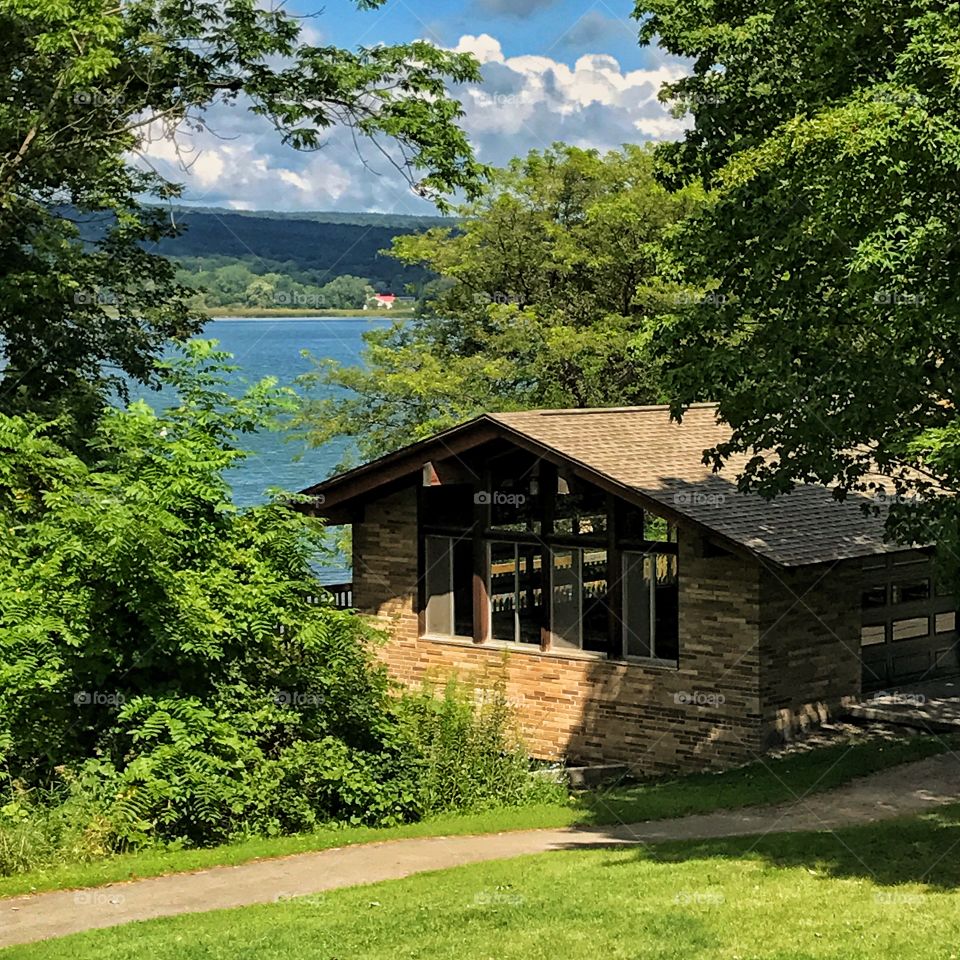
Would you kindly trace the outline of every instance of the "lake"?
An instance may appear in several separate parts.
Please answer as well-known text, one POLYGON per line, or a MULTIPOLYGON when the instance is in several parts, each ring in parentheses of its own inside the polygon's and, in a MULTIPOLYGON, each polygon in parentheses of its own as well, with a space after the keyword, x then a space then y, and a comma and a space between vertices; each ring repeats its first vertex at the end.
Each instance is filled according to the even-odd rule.
MULTIPOLYGON (((389 326, 390 321, 382 318, 220 318, 209 321, 200 336, 218 340, 221 349, 232 354, 238 368, 229 392, 239 395, 248 386, 267 376, 277 377, 282 384, 290 384, 299 375, 309 372, 312 366, 300 353, 306 348, 314 357, 332 359, 345 363, 358 363, 363 345, 362 333, 372 328, 389 326)), ((264 502, 268 488, 277 487, 296 492, 329 476, 342 456, 345 444, 335 443, 312 449, 301 440, 293 440, 271 431, 242 438, 245 447, 252 455, 229 473, 235 501, 241 505, 264 502)), ((135 391, 154 407, 162 406, 157 394, 150 391, 135 391)))
MULTIPOLYGON (((357 363, 363 346, 362 333, 372 328, 389 326, 391 321, 383 318, 271 318, 220 318, 209 321, 200 336, 218 340, 221 349, 232 354, 239 369, 234 376, 229 392, 240 395, 247 386, 267 376, 276 376, 282 384, 291 384, 296 377, 309 371, 312 366, 300 353, 306 348, 315 357, 332 359, 345 363, 357 363)), ((297 491, 326 478, 333 472, 344 451, 346 443, 332 443, 319 448, 308 448, 302 440, 292 440, 278 433, 266 432, 244 437, 242 443, 252 454, 228 473, 235 501, 242 506, 265 501, 267 489, 274 487, 297 491)), ((345 564, 325 570, 323 580, 330 582, 347 578, 349 574, 345 564)), ((163 407, 162 398, 150 390, 133 390, 132 394, 143 398, 154 407, 163 407)))

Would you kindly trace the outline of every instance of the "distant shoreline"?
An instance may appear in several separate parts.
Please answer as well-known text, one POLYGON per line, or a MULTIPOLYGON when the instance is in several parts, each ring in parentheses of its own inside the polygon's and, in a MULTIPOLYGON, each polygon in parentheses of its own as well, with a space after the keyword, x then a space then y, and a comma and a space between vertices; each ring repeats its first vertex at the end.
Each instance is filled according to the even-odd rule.
POLYGON ((369 310, 357 309, 351 310, 339 309, 299 308, 292 307, 286 308, 244 307, 224 307, 210 308, 205 311, 212 319, 223 318, 252 319, 265 317, 316 318, 364 318, 373 319, 408 318, 414 315, 413 309, 369 310))

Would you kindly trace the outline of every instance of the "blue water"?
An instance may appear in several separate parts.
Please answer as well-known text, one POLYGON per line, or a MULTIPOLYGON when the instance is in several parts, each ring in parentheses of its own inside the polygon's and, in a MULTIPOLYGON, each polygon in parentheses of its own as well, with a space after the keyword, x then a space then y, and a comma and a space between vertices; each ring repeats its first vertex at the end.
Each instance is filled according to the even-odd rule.
MULTIPOLYGON (((232 378, 230 393, 239 394, 248 386, 267 376, 277 377, 281 384, 290 385, 296 377, 311 370, 313 365, 300 354, 306 348, 315 358, 327 358, 350 364, 359 362, 363 331, 389 325, 389 320, 358 318, 224 318, 210 321, 201 334, 204 339, 218 339, 221 349, 232 354, 239 369, 232 378)), ((311 449, 304 442, 272 431, 244 436, 242 445, 252 453, 228 474, 235 500, 240 506, 266 501, 269 488, 298 491, 330 476, 344 452, 345 444, 335 443, 311 449)), ((154 406, 163 406, 156 393, 136 392, 154 406)))

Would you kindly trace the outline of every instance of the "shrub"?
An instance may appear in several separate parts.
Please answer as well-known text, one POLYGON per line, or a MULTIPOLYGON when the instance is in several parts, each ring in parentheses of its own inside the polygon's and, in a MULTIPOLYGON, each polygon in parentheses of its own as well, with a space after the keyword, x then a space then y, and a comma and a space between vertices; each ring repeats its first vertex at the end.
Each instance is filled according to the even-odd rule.
POLYGON ((419 802, 425 816, 453 810, 482 810, 498 806, 523 804, 554 799, 563 793, 562 789, 540 778, 532 777, 527 753, 517 731, 514 717, 507 700, 502 679, 474 690, 451 677, 440 697, 429 683, 418 693, 408 693, 402 702, 408 730, 419 758, 418 787, 419 802))
POLYGON ((88 862, 103 858, 117 849, 110 822, 104 814, 105 804, 97 792, 99 783, 65 774, 56 787, 47 790, 27 789, 21 784, 8 784, 0 800, 0 876, 53 866, 60 862, 88 862))
POLYGON ((63 445, 56 425, 0 415, 0 767, 8 781, 0 828, 6 872, 58 852, 72 859, 153 843, 208 845, 244 835, 302 831, 324 823, 393 824, 444 810, 523 802, 533 795, 521 747, 513 733, 501 690, 476 709, 465 692, 452 685, 441 699, 428 694, 395 697, 373 650, 381 637, 359 617, 319 599, 312 563, 325 546, 323 526, 280 501, 241 510, 233 506, 223 472, 241 456, 240 435, 269 423, 289 408, 288 397, 268 380, 237 400, 223 391, 224 358, 210 344, 196 343, 166 371, 179 403, 159 415, 144 403, 106 410, 81 451, 63 445))

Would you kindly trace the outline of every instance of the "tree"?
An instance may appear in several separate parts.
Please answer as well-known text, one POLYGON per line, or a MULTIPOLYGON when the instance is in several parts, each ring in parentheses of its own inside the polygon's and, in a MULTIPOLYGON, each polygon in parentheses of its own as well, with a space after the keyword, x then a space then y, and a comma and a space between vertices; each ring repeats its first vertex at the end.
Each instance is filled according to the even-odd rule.
MULTIPOLYGON (((294 392, 267 378, 237 398, 225 390, 233 368, 212 342, 191 341, 182 355, 162 363, 160 375, 176 401, 160 413, 142 401, 107 407, 79 452, 62 443, 57 426, 32 416, 0 416, 0 836, 23 838, 2 845, 0 871, 41 854, 46 821, 67 823, 87 854, 98 837, 104 852, 155 842, 204 846, 236 837, 298 831, 333 822, 395 823, 450 809, 537 801, 547 786, 533 780, 502 692, 478 709, 468 691, 436 700, 427 690, 408 696, 391 684, 375 650, 382 636, 352 611, 338 610, 316 580, 313 565, 330 550, 321 521, 289 508, 295 496, 278 491, 268 504, 237 509, 224 472, 243 458, 242 439, 252 431, 274 427, 293 410, 294 392), (38 812, 32 834, 6 831, 36 813, 36 795, 64 806, 38 812)), ((55 836, 53 847, 60 858, 76 856, 55 836)))
POLYGON ((323 386, 327 396, 307 404, 302 417, 316 443, 338 435, 358 438, 363 454, 376 455, 485 410, 535 406, 578 407, 644 402, 658 398, 656 376, 642 346, 659 298, 677 295, 663 259, 664 237, 675 221, 696 207, 699 191, 695 188, 672 195, 654 181, 652 153, 637 146, 605 154, 558 144, 546 152, 534 151, 494 174, 490 188, 481 199, 460 209, 460 225, 395 239, 392 254, 407 264, 424 264, 441 277, 428 288, 428 298, 417 319, 367 333, 362 366, 349 367, 323 362, 308 383, 323 386), (331 398, 328 387, 339 388, 331 398))
POLYGON ((335 278, 321 288, 321 292, 326 302, 322 305, 338 309, 362 309, 372 289, 368 280, 347 274, 335 278))
POLYGON ((638 4, 647 40, 656 35, 670 52, 694 58, 694 74, 668 88, 665 95, 693 112, 695 124, 682 143, 661 148, 662 175, 675 186, 703 178, 711 192, 709 207, 681 230, 677 249, 691 283, 712 285, 714 297, 673 313, 655 340, 678 412, 691 400, 713 396, 733 430, 732 440, 710 453, 718 467, 735 451, 752 453, 740 484, 771 496, 809 480, 833 485, 841 497, 853 490, 895 502, 889 532, 903 539, 939 542, 957 556, 960 437, 956 414, 960 336, 960 256, 955 239, 960 223, 960 115, 955 92, 960 77, 958 8, 940 3, 865 0, 854 5, 768 2, 731 6, 667 0, 638 4))
MULTIPOLYGON (((0 29, 5 37, 0 66, 0 329, 5 364, 0 385, 0 409, 94 416, 108 388, 124 389, 125 376, 150 383, 159 349, 168 338, 185 338, 202 324, 168 261, 147 251, 161 238, 177 231, 162 208, 142 205, 144 194, 162 200, 176 195, 180 188, 130 162, 157 135, 175 138, 178 128, 202 125, 205 110, 215 103, 245 98, 253 112, 269 118, 283 141, 300 150, 319 149, 323 130, 341 123, 359 134, 395 144, 394 160, 419 192, 442 202, 445 191, 473 192, 482 173, 457 122, 461 107, 446 94, 445 81, 466 82, 479 77, 475 60, 420 42, 352 51, 303 43, 299 18, 252 0, 182 4, 179 0, 137 0, 112 6, 93 0, 5 0, 0 6, 0 29)), ((361 8, 378 8, 385 0, 356 0, 361 8)))

